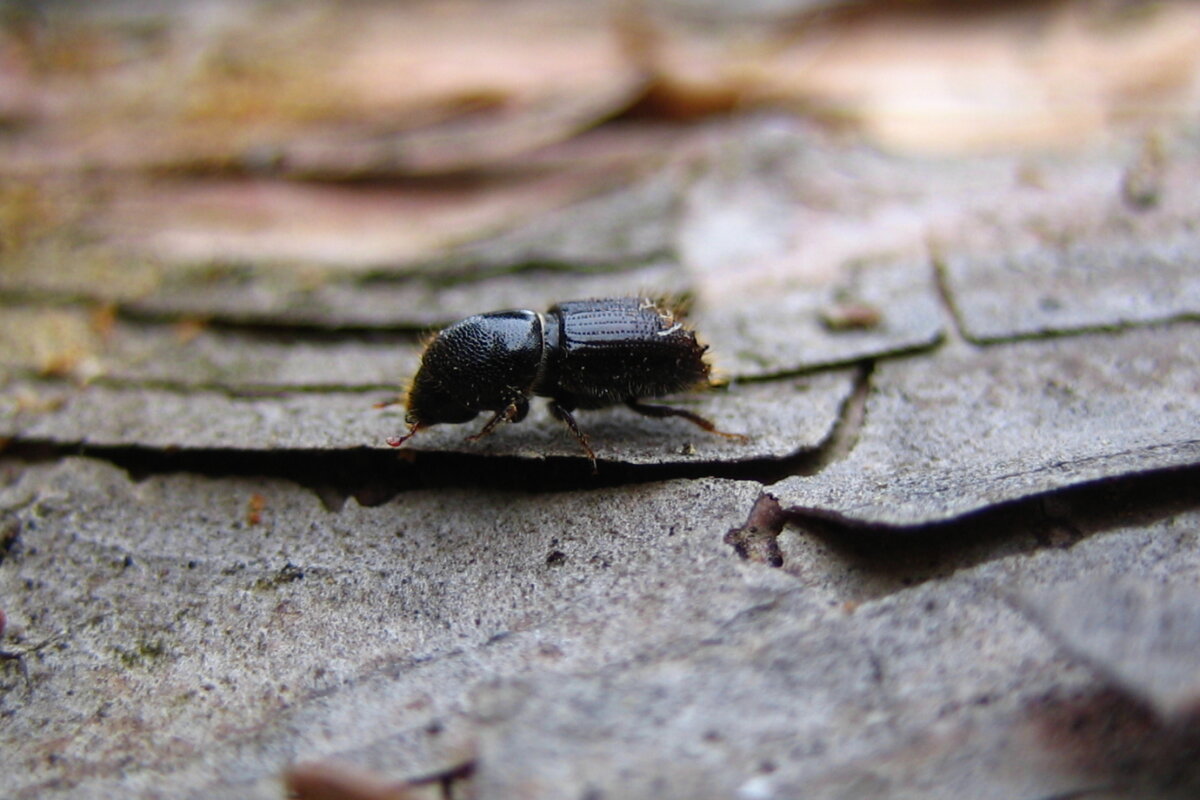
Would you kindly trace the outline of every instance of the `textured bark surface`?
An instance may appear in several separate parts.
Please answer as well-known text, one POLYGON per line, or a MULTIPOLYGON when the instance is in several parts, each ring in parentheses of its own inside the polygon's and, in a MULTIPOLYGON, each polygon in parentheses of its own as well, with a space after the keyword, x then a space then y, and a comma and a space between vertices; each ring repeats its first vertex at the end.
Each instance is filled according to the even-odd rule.
POLYGON ((1053 4, 950 13, 941 5, 760 3, 738 16, 710 3, 564 4, 527 0, 502 4, 301 4, 285 15, 274 4, 70 4, 4 11, 0 98, 0 780, 2 797, 107 797, 574 798, 1191 798, 1200 794, 1200 266, 1196 254, 1200 139, 1193 125, 1197 61, 1191 4, 1053 4), (384 440, 404 430, 402 406, 385 407, 418 365, 423 331, 475 312, 641 292, 681 295, 725 385, 664 400, 750 437, 741 443, 618 407, 577 413, 599 458, 596 473, 569 432, 542 407, 480 442, 463 441, 485 421, 428 429, 396 452, 384 440), (929 89, 928 130, 917 131, 886 90, 900 62, 917 71, 956 62, 965 87, 990 86, 974 123, 961 121, 953 82, 929 89), (1056 117, 1054 87, 1088 88, 1056 117), (841 51, 860 42, 861 75, 841 51))

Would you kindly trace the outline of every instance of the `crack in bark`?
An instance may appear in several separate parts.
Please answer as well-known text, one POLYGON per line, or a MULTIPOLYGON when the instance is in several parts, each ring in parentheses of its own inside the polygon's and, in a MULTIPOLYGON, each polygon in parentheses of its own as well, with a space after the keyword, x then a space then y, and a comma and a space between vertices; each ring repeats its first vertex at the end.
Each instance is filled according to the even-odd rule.
POLYGON ((1080 324, 1068 327, 1056 328, 1046 328, 1029 331, 1016 331, 1002 335, 984 336, 964 336, 965 341, 980 347, 989 347, 1031 341, 1040 341, 1061 339, 1100 334, 1117 334, 1132 330, 1193 324, 1200 322, 1200 313, 1185 311, 1155 319, 1137 320, 1121 320, 1110 323, 1080 324))
POLYGON ((480 487, 543 493, 582 490, 681 479, 713 477, 770 484, 794 474, 810 474, 823 463, 825 443, 813 450, 803 450, 783 458, 638 464, 600 459, 596 475, 587 459, 575 457, 531 458, 430 451, 393 452, 374 449, 249 451, 234 449, 168 449, 140 446, 98 446, 13 439, 3 453, 10 459, 32 463, 52 461, 71 456, 83 456, 109 462, 125 470, 136 481, 158 474, 189 473, 213 477, 261 477, 287 479, 316 492, 328 509, 337 511, 350 496, 365 506, 379 505, 406 491, 429 488, 480 487))
POLYGON ((1133 329, 1163 327, 1180 324, 1191 324, 1200 323, 1200 312, 1183 311, 1153 319, 1137 320, 1119 320, 1107 323, 1101 322, 1027 331, 1017 331, 996 335, 977 335, 970 333, 963 314, 956 301, 945 262, 936 252, 932 259, 935 293, 949 321, 949 327, 953 339, 978 347, 989 347, 1023 342, 1060 339, 1099 334, 1114 334, 1133 329))
POLYGON ((847 457, 857 443, 866 422, 867 412, 867 402, 871 389, 871 381, 875 368, 875 362, 871 360, 860 363, 854 377, 854 384, 851 392, 839 410, 838 417, 830 434, 817 449, 811 452, 811 456, 803 471, 792 473, 796 475, 812 476, 847 457))
POLYGON ((946 263, 942 255, 935 251, 932 255, 933 282, 936 296, 942 307, 949 322, 948 327, 951 337, 960 341, 971 341, 966 334, 961 313, 955 301, 954 294, 950 284, 946 263))
MULTIPOLYGON (((278 309, 242 311, 214 310, 199 312, 148 307, 135 299, 105 296, 102 291, 13 286, 0 289, 0 305, 10 306, 94 308, 98 305, 112 304, 117 319, 130 324, 169 325, 201 318, 206 329, 289 343, 347 342, 357 340, 416 342, 431 329, 438 329, 456 321, 453 314, 438 322, 413 322, 401 318, 373 323, 322 322, 317 314, 280 319, 278 309)), ((521 258, 493 267, 480 268, 471 255, 450 258, 467 266, 457 270, 444 265, 432 270, 418 266, 411 269, 396 269, 383 265, 346 278, 326 280, 320 288, 339 288, 368 292, 377 287, 412 287, 430 292, 477 284, 509 276, 570 275, 585 276, 618 275, 677 260, 671 247, 659 247, 644 253, 611 261, 583 261, 537 257, 521 258)), ((248 276, 233 274, 212 279, 184 275, 166 288, 182 293, 192 286, 226 285, 244 288, 246 284, 271 283, 272 274, 251 270, 248 276)))
MULTIPOLYGON (((354 385, 312 382, 308 383, 284 384, 224 383, 201 381, 193 382, 155 378, 127 378, 102 375, 88 381, 87 385, 122 391, 149 390, 188 396, 203 394, 219 395, 234 400, 253 399, 280 399, 308 395, 378 395, 392 397, 397 395, 399 384, 360 384, 354 385)), ((66 380, 48 380, 34 370, 13 370, 14 377, 41 382, 52 388, 61 388, 73 391, 78 390, 78 385, 66 380)))
POLYGON ((1200 509, 1200 499, 1194 491, 1200 476, 1200 464, 1184 467, 1173 467, 1076 484, 1001 503, 947 520, 908 526, 898 526, 857 521, 818 509, 793 507, 783 509, 788 524, 821 541, 843 561, 872 576, 892 584, 893 588, 872 596, 884 596, 1008 556, 1029 554, 1048 548, 1069 548, 1090 536, 1126 527, 1143 527, 1185 512, 1200 509))

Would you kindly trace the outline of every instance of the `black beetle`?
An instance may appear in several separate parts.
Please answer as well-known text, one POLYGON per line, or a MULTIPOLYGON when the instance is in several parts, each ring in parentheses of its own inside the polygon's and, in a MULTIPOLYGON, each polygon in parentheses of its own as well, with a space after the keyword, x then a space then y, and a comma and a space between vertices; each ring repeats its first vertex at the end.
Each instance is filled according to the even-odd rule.
POLYGON ((629 297, 561 302, 543 314, 529 310, 498 311, 468 317, 442 330, 428 343, 407 394, 406 422, 411 426, 404 436, 387 439, 396 448, 423 429, 437 424, 467 422, 486 410, 494 414, 479 432, 466 438, 472 442, 490 434, 500 422, 520 422, 527 415, 531 395, 549 397, 548 410, 567 425, 595 466, 595 454, 571 412, 577 409, 593 409, 623 403, 638 413, 653 417, 681 417, 712 433, 743 440, 745 436, 719 431, 711 421, 687 410, 640 403, 641 398, 661 396, 710 384, 710 367, 703 358, 707 347, 698 343, 695 333, 678 320, 676 311, 667 304, 640 297, 629 297))

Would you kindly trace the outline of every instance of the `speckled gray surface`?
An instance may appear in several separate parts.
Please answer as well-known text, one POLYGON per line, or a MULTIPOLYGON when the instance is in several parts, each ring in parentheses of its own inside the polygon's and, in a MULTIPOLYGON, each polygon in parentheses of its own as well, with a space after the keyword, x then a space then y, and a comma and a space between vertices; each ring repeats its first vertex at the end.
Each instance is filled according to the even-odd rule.
POLYGON ((735 525, 759 490, 751 483, 697 481, 590 492, 518 496, 477 490, 414 492, 381 507, 363 508, 353 501, 332 513, 312 493, 281 481, 160 477, 133 484, 119 469, 86 460, 68 460, 57 466, 32 469, 1 498, 6 512, 21 527, 20 544, 3 569, 3 596, 41 597, 21 623, 22 630, 52 626, 69 642, 69 649, 49 648, 31 657, 32 694, 8 683, 3 698, 6 736, 72 739, 52 773, 34 768, 33 755, 5 748, 7 763, 26 776, 9 788, 18 796, 44 796, 55 788, 55 775, 86 794, 149 789, 164 779, 185 795, 238 793, 276 797, 277 760, 382 748, 378 765, 417 771, 470 755, 473 736, 463 707, 480 678, 542 670, 565 674, 635 657, 657 641, 705 635, 754 595, 787 579, 773 570, 754 578, 707 527, 735 525), (113 747, 138 749, 146 767, 135 775, 107 756, 113 747), (71 733, 96 713, 98 694, 106 711, 83 735, 71 733), (247 508, 256 494, 262 498, 259 523, 247 522, 247 508), (91 577, 78 585, 69 576, 82 569, 91 577), (70 622, 74 608, 87 608, 84 618, 70 622), (397 747, 405 753, 403 765, 390 759, 397 747), (48 704, 61 691, 75 699, 48 704), (636 631, 654 631, 647 642, 636 631))
MULTIPOLYGON (((1171 760, 1194 745, 1194 734, 1149 720, 1135 698, 1112 695, 1008 601, 1014 585, 1032 600, 1062 592, 1100 567, 1142 574, 1133 580, 1141 594, 1191 593, 1197 576, 1197 517, 1192 514, 1165 524, 1111 530, 1068 549, 1007 556, 860 604, 844 602, 864 576, 845 576, 835 563, 796 565, 798 583, 745 610, 707 637, 622 669, 598 670, 592 675, 559 677, 533 687, 519 679, 489 689, 487 727, 479 786, 504 796, 559 797, 561 786, 588 786, 600 794, 673 797, 1049 797, 1092 790, 1103 796, 1186 796, 1197 789, 1197 775, 1170 774, 1171 760), (1105 764, 1108 753, 1124 757, 1105 764)), ((1138 683, 1155 680, 1154 670, 1125 661, 1138 683)), ((1187 643, 1165 655, 1185 670, 1187 643)), ((1063 625, 1082 633, 1083 627, 1063 608, 1063 625)), ((1134 636, 1161 637, 1161 627, 1134 636)))
POLYGON ((1174 318, 1200 318, 1200 263, 1197 258, 1200 236, 1191 231, 1168 238, 1148 240, 1133 237, 1109 242, 1089 242, 1058 247, 1027 248, 1022 252, 950 258, 945 267, 965 333, 973 339, 987 341, 1046 333, 1119 326, 1126 323, 1164 321, 1174 318))
POLYGON ((398 774, 418 774, 466 758, 476 759, 475 792, 555 798, 580 791, 666 797, 810 794, 817 797, 971 794, 982 797, 1043 796, 1094 787, 1184 797, 1195 781, 1162 794, 1158 767, 1187 741, 1186 732, 1163 730, 1060 646, 1011 598, 1016 590, 1030 602, 1103 568, 1140 576, 1150 597, 1166 582, 1191 586, 1197 575, 1196 516, 1099 532, 1069 550, 1052 548, 1005 556, 863 602, 853 600, 872 575, 844 571, 836 559, 789 563, 783 571, 739 560, 712 532, 737 524, 760 489, 753 483, 698 481, 523 497, 478 490, 416 492, 374 509, 349 504, 332 513, 312 494, 281 481, 166 476, 135 483, 107 464, 70 458, 60 464, 30 468, 0 499, 21 535, 2 573, 3 590, 37 600, 19 624, 70 643, 31 654, 32 689, 10 678, 3 699, 6 733, 50 742, 66 736, 53 773, 31 769, 13 789, 17 797, 118 791, 273 796, 278 763, 332 755, 398 774), (136 770, 107 755, 114 748, 142 753, 136 770), (1101 766, 1107 752, 1121 752, 1124 760, 1101 766), (246 519, 255 495, 259 519, 246 519), (1084 720, 1084 738, 1068 733, 1084 720))
POLYGON ((817 288, 796 287, 775 289, 761 296, 741 297, 737 306, 718 305, 698 311, 696 325, 715 341, 737 343, 721 362, 734 374, 755 377, 772 376, 868 359, 904 351, 932 348, 943 336, 943 313, 937 297, 935 280, 927 262, 874 265, 849 271, 842 285, 817 288), (846 302, 870 310, 870 323, 857 327, 831 328, 824 320, 830 312, 846 302))
MULTIPOLYGON (((719 128, 686 181, 641 184, 446 255, 447 282, 428 282, 422 270, 342 274, 308 285, 279 265, 254 265, 248 285, 216 276, 205 288, 147 282, 110 310, 64 304, 62 293, 12 292, 0 334, 0 605, 9 620, 0 649, 24 654, 29 683, 11 662, 0 663, 0 795, 28 797, 281 797, 280 774, 296 761, 336 759, 396 780, 453 772, 452 798, 1065 798, 1194 798, 1198 790, 1194 638, 1170 634, 1193 611, 1200 547, 1195 484, 1200 466, 1200 338, 1194 316, 1189 204, 1166 178, 1155 204, 1133 208, 1119 193, 1130 144, 1037 165, 1006 157, 938 161, 884 156, 816 137, 791 123, 759 119, 719 128), (731 385, 671 400, 751 437, 746 444, 712 437, 680 420, 648 420, 620 408, 578 414, 601 459, 594 477, 569 433, 542 410, 476 444, 461 440, 483 423, 432 428, 394 454, 383 440, 401 430, 402 409, 372 407, 401 388, 420 351, 413 329, 478 311, 640 289, 685 290, 696 300, 692 319, 731 385), (739 535, 775 543, 775 560, 738 555, 739 535), (778 498, 782 511, 749 516, 764 491, 778 498), (526 269, 537 252, 563 270, 526 269)), ((1167 162, 1191 170, 1185 136, 1167 162)))
POLYGON ((1143 205, 1132 204, 1122 188, 1138 159, 1138 151, 1123 156, 1133 164, 1082 158, 1073 166, 1049 169, 1042 175, 1044 199, 1014 206, 993 216, 990 228, 976 234, 966 248, 948 251, 939 257, 948 295, 966 337, 982 342, 1029 336, 1200 317, 1200 267, 1196 260, 1198 202, 1194 188, 1200 176, 1200 154, 1194 141, 1181 138, 1161 147, 1168 151, 1158 168, 1152 200, 1143 205), (1058 204, 1075 202, 1069 211, 1058 204))
POLYGON ((1200 455, 1200 339, 1194 324, 996 346, 985 349, 963 347, 882 364, 872 378, 863 425, 848 457, 814 476, 788 478, 769 489, 785 507, 801 508, 854 521, 900 526, 939 521, 1062 486, 1143 471, 1196 463, 1200 455))

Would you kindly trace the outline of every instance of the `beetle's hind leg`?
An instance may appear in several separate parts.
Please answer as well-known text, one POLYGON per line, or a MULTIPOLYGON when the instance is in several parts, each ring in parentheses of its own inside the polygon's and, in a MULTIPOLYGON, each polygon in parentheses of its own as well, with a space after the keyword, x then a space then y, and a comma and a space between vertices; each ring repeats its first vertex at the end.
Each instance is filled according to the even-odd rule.
POLYGON ((519 422, 524 419, 528 412, 529 406, 527 400, 519 400, 511 403, 503 409, 496 412, 493 416, 478 433, 466 437, 466 441, 477 441, 492 433, 498 424, 502 422, 519 422))
POLYGON ((552 400, 546 405, 552 415, 566 424, 586 453, 591 462, 593 473, 597 471, 595 454, 589 443, 587 435, 582 433, 569 409, 556 400, 552 400))
POLYGON ((636 398, 630 398, 625 401, 627 406, 638 413, 652 418, 679 417, 685 419, 703 429, 714 434, 740 441, 748 441, 748 437, 742 434, 727 432, 718 429, 713 422, 704 417, 687 410, 666 406, 640 403, 636 398))

